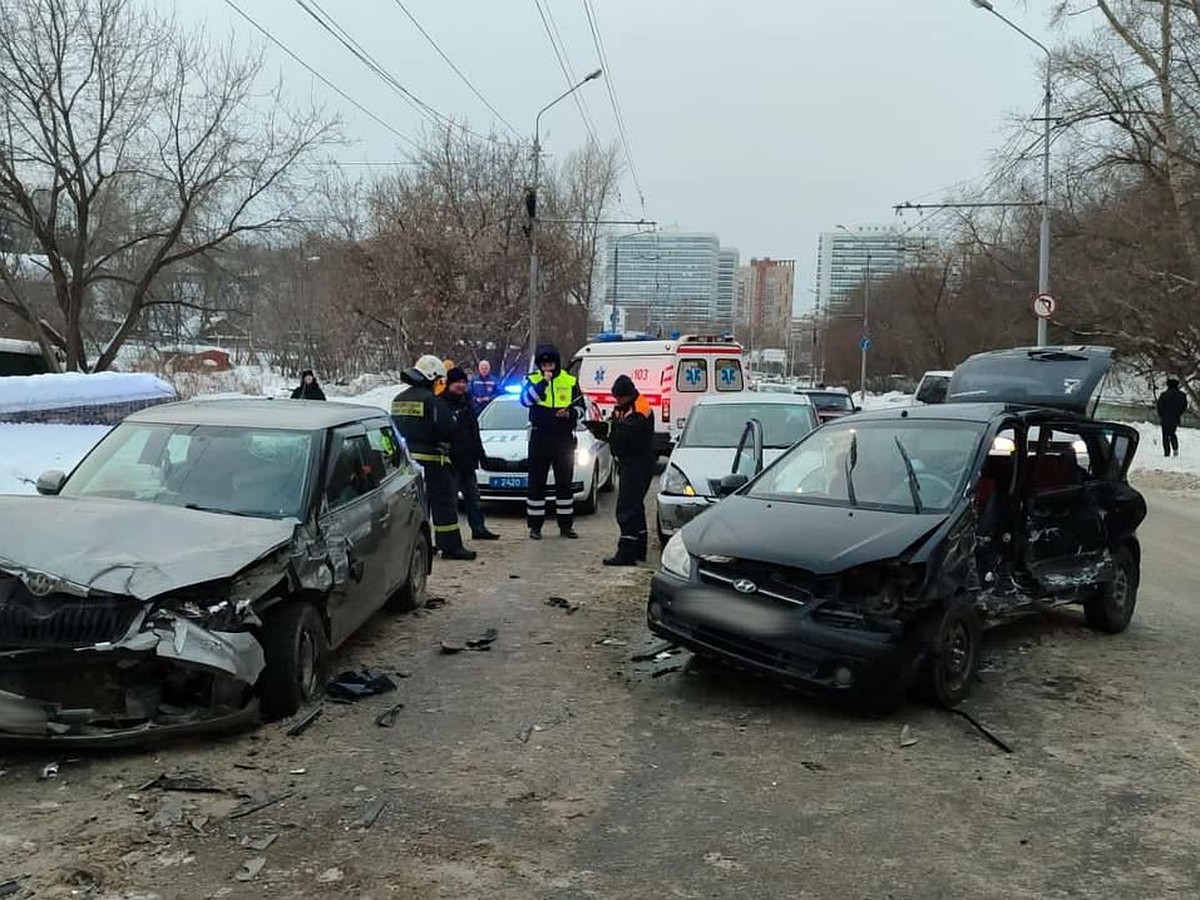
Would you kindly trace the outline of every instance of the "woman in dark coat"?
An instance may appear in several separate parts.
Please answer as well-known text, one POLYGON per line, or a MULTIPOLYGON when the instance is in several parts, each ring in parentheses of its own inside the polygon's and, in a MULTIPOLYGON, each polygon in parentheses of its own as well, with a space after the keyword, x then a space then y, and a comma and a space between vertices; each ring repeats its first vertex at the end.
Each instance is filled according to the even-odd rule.
POLYGON ((326 400, 325 394, 318 383, 313 370, 307 369, 301 373, 300 383, 291 394, 291 399, 320 400, 326 400))

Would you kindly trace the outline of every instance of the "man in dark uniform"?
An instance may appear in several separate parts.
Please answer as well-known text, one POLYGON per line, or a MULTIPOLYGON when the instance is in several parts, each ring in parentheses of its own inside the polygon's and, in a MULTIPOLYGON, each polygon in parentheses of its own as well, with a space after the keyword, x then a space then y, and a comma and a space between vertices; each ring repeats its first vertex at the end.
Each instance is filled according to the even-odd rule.
POLYGON ((560 352, 551 345, 541 345, 535 355, 536 370, 526 377, 521 394, 521 403, 528 408, 531 426, 528 457, 529 473, 527 503, 527 517, 531 540, 540 540, 547 511, 545 494, 549 471, 553 469, 555 485, 555 512, 558 526, 563 537, 574 539, 579 536, 574 528, 574 503, 572 487, 575 465, 576 425, 586 412, 585 400, 575 378, 562 370, 560 352))
POLYGON ((1158 397, 1156 406, 1162 432, 1164 455, 1169 457, 1173 454, 1177 457, 1179 448, 1177 430, 1188 405, 1186 396, 1181 389, 1178 379, 1168 378, 1166 390, 1158 397))
POLYGON ((645 513, 645 496, 652 480, 656 458, 653 414, 649 402, 642 397, 629 377, 621 374, 610 389, 616 402, 609 425, 609 446, 617 462, 618 478, 618 492, 616 506, 616 519, 621 533, 616 554, 602 561, 606 566, 631 566, 647 557, 648 534, 645 513))
POLYGON ((468 391, 468 378, 463 369, 455 367, 449 370, 446 377, 446 389, 440 396, 455 409, 457 420, 457 429, 451 445, 451 463, 458 490, 462 494, 464 508, 473 540, 497 540, 500 536, 487 528, 483 512, 477 478, 477 469, 485 457, 478 418, 468 391))
POLYGON ((392 400, 391 413, 397 429, 406 440, 410 454, 423 468, 437 548, 445 559, 471 560, 476 558, 476 553, 464 547, 458 520, 456 486, 450 459, 450 449, 457 427, 455 411, 445 400, 435 394, 435 387, 447 376, 444 362, 431 355, 424 355, 411 368, 402 373, 401 381, 410 386, 392 400))

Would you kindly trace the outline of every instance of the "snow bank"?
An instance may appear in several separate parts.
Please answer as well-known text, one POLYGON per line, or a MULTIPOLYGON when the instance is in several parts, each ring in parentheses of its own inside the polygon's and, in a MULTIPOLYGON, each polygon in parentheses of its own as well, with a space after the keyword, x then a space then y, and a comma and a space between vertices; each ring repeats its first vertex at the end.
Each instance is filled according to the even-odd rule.
POLYGON ((71 470, 109 430, 109 426, 77 425, 18 424, 0 423, 0 493, 34 493, 36 480, 42 472, 52 469, 71 470))
POLYGON ((71 373, 30 375, 0 378, 0 414, 91 406, 144 402, 161 402, 175 399, 175 392, 170 384, 151 374, 104 372, 92 374, 71 373))

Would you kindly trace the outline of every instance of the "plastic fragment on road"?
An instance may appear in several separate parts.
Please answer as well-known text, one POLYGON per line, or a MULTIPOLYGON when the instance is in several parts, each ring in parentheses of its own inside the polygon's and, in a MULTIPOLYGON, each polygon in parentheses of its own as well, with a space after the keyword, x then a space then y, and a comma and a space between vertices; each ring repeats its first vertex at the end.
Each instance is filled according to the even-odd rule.
POLYGON ((342 672, 327 684, 325 691, 327 697, 336 702, 353 703, 366 697, 374 696, 396 690, 397 685, 386 673, 370 668, 365 668, 358 672, 350 671, 342 672))

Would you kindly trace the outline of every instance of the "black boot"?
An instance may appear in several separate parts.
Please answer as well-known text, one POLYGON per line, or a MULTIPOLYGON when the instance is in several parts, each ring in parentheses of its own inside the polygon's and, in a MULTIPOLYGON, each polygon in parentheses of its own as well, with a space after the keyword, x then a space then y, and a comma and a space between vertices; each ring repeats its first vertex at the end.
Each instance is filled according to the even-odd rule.
POLYGON ((493 541, 501 539, 499 535, 486 528, 477 532, 473 532, 472 537, 475 540, 493 541))
POLYGON ((648 535, 643 532, 638 536, 636 544, 637 560, 645 562, 648 556, 648 535))
POLYGON ((638 552, 636 542, 634 541, 622 539, 619 543, 616 553, 611 557, 603 559, 603 565, 608 566, 636 566, 638 561, 638 552))
POLYGON ((529 532, 529 537, 533 540, 538 541, 542 540, 542 531, 540 527, 536 528, 531 528, 529 532))
POLYGON ((443 559, 468 561, 477 559, 477 553, 460 545, 454 548, 446 548, 441 551, 443 559))
POLYGON ((579 535, 576 531, 573 526, 568 526, 564 528, 560 528, 560 534, 563 538, 572 539, 578 539, 579 535))

